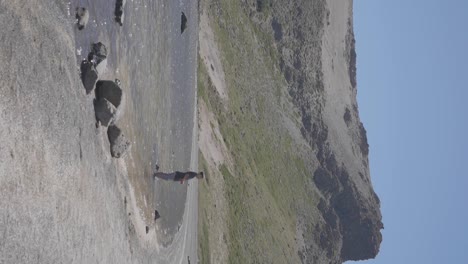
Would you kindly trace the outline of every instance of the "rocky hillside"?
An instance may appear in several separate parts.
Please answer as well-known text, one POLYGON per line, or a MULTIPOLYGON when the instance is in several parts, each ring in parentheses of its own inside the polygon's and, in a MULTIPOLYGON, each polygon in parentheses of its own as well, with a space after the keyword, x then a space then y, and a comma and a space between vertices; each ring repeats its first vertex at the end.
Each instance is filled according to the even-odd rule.
POLYGON ((238 1, 206 0, 201 3, 200 36, 199 96, 201 165, 210 173, 205 184, 201 185, 200 210, 200 255, 204 263, 218 263, 225 260, 231 263, 285 263, 290 262, 315 263, 341 263, 345 261, 374 258, 378 252, 382 237, 380 231, 383 227, 379 200, 372 187, 369 172, 368 156, 369 152, 365 129, 360 121, 356 97, 356 55, 354 47, 352 0, 346 1, 305 0, 299 1, 251 0, 238 1))

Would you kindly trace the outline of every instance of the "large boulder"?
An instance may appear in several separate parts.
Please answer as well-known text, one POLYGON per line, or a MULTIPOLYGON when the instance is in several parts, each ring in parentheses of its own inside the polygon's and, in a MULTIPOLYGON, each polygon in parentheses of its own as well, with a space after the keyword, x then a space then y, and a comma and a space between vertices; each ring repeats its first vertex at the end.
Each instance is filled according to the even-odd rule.
POLYGON ((126 1, 127 0, 116 0, 114 15, 115 15, 115 21, 121 26, 123 25, 124 17, 124 8, 126 1))
POLYGON ((107 132, 110 144, 110 149, 112 157, 118 158, 123 157, 123 156, 130 147, 131 145, 130 141, 126 138, 120 129, 116 125, 112 125, 108 128, 107 132))
POLYGON ((77 25, 79 30, 80 30, 84 29, 87 25, 89 18, 89 11, 85 8, 81 7, 77 7, 76 10, 76 14, 75 16, 77 20, 77 25))
POLYGON ((91 62, 85 60, 83 61, 82 61, 80 69, 81 69, 81 78, 85 89, 87 94, 89 94, 94 88, 98 79, 98 73, 95 67, 91 62))
POLYGON ((118 109, 122 102, 123 93, 121 88, 115 82, 108 80, 104 80, 102 81, 98 81, 96 85, 96 96, 97 100, 100 100, 101 98, 106 99, 111 103, 118 109))
POLYGON ((106 126, 108 126, 116 121, 116 113, 117 111, 114 105, 111 104, 107 99, 103 98, 99 99, 101 100, 95 100, 94 104, 95 114, 97 121, 101 123, 101 125, 106 126))

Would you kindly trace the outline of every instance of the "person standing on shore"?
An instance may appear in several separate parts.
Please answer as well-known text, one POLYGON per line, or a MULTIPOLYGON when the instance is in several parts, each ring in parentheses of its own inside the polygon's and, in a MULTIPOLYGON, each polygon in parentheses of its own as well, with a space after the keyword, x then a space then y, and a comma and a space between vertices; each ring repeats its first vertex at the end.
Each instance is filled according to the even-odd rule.
MULTIPOLYGON (((181 185, 185 181, 195 178, 202 179, 204 178, 204 173, 202 172, 190 172, 192 171, 184 172, 176 171, 171 173, 155 172, 153 175, 154 178, 159 178, 164 180, 173 181, 180 181, 181 185)), ((158 171, 159 167, 159 166, 155 167, 158 171)))

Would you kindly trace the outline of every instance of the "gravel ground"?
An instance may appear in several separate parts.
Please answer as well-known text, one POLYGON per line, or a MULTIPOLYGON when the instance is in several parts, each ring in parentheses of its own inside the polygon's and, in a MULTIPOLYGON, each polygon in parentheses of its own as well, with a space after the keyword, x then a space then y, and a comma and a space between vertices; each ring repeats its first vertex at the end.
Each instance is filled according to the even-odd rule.
POLYGON ((127 1, 125 24, 121 29, 112 20, 113 8, 98 4, 105 1, 90 1, 90 23, 85 30, 78 32, 74 26, 74 8, 78 5, 87 5, 89 1, 28 1, 10 0, 0 2, 0 23, 4 29, 0 34, 0 77, 0 135, 2 139, 0 152, 0 263, 125 263, 136 262, 181 263, 189 254, 192 261, 196 260, 196 228, 190 228, 196 221, 196 202, 197 184, 186 185, 152 182, 150 175, 153 162, 158 162, 164 170, 196 168, 196 127, 194 123, 196 48, 196 3, 173 2, 164 8, 162 1, 127 1), (107 45, 110 52, 108 70, 103 77, 110 79, 120 78, 128 97, 124 115, 119 123, 133 143, 132 151, 125 159, 117 160, 110 157, 107 136, 104 129, 95 126, 92 96, 86 96, 80 80, 77 67, 81 57, 86 55, 90 42, 101 41, 107 45), (183 8, 195 20, 184 36, 173 30, 183 8), (157 204, 163 217, 159 225, 150 225, 150 234, 145 234, 144 226, 148 224, 148 210, 157 204), (98 13, 102 12, 100 19, 93 19, 98 13))

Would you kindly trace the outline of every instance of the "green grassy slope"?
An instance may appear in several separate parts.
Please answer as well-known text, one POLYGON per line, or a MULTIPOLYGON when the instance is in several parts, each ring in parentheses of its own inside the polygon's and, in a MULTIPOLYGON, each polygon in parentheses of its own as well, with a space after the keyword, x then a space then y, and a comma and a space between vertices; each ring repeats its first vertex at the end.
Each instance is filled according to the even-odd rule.
MULTIPOLYGON (((225 107, 209 79, 206 67, 199 63, 198 80, 198 88, 199 100, 203 100, 219 122, 222 136, 234 163, 232 169, 225 165, 215 168, 222 175, 226 190, 224 194, 229 204, 227 225, 229 256, 229 263, 300 263, 295 241, 298 210, 305 213, 312 223, 316 216, 317 195, 310 192, 310 174, 304 162, 303 150, 299 147, 290 135, 282 119, 285 109, 288 115, 294 117, 295 113, 289 105, 284 80, 277 70, 278 64, 276 51, 271 34, 263 32, 254 26, 243 11, 239 1, 227 1, 218 1, 210 6, 209 14, 215 14, 221 12, 221 16, 211 16, 211 22, 221 53, 229 99, 225 107)), ((208 263, 210 255, 206 211, 213 210, 210 192, 217 191, 210 189, 209 180, 200 185, 200 230, 199 234, 201 263, 208 263)), ((206 165, 201 154, 200 167, 207 170, 206 165)))

